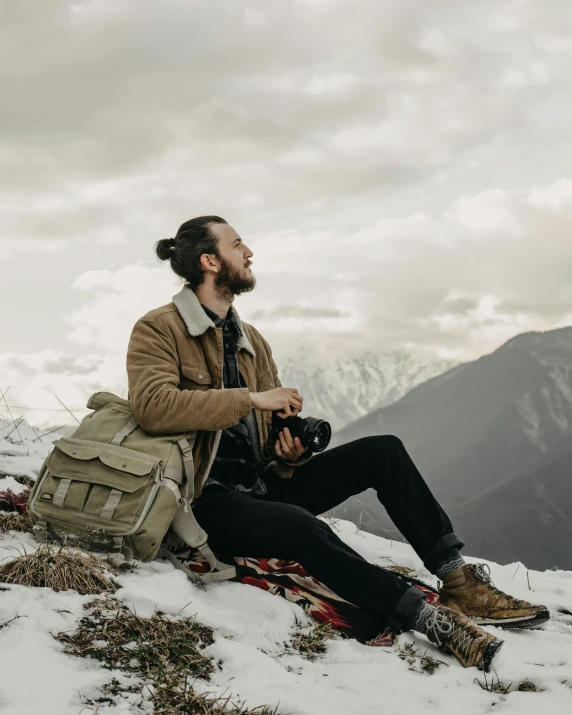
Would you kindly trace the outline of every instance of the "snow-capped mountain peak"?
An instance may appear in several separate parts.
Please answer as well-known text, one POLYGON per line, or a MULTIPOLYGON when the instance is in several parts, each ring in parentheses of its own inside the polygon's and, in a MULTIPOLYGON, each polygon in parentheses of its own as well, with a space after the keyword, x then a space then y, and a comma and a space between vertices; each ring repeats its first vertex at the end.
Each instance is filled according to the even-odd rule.
POLYGON ((321 350, 315 346, 304 345, 295 356, 289 356, 278 365, 280 378, 283 385, 297 388, 304 399, 303 416, 311 415, 328 420, 335 431, 376 409, 394 403, 417 385, 453 367, 455 363, 448 361, 422 362, 403 351, 395 351, 377 354, 369 349, 352 356, 321 350))

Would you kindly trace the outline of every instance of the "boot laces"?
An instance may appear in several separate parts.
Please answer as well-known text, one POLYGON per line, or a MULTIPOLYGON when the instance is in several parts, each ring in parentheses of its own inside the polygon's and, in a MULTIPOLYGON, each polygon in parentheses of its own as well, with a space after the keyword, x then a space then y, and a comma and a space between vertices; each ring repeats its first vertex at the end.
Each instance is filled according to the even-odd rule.
POLYGON ((471 569, 475 577, 478 580, 485 584, 492 584, 491 573, 490 566, 485 563, 480 563, 476 564, 473 564, 471 569))
POLYGON ((498 595, 503 597, 507 600, 513 601, 518 606, 523 602, 518 599, 509 597, 496 587, 492 582, 490 566, 485 563, 479 563, 477 564, 472 564, 470 568, 475 578, 488 586, 489 590, 493 591, 498 595))
POLYGON ((462 625, 458 625, 442 610, 437 607, 428 620, 427 625, 427 629, 433 633, 438 645, 442 647, 445 641, 449 639, 453 642, 461 653, 468 657, 468 651, 473 639, 470 630, 462 625))

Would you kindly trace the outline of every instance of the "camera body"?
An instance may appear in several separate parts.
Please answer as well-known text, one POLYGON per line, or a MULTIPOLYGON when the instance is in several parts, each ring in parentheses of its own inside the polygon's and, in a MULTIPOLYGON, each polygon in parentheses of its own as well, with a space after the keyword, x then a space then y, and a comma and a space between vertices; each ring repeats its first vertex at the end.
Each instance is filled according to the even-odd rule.
POLYGON ((298 437, 305 449, 313 453, 324 451, 330 442, 331 436, 331 425, 326 421, 318 418, 312 417, 303 418, 298 415, 284 418, 279 416, 276 410, 272 412, 271 439, 272 445, 279 439, 279 435, 282 430, 287 427, 293 438, 298 437))

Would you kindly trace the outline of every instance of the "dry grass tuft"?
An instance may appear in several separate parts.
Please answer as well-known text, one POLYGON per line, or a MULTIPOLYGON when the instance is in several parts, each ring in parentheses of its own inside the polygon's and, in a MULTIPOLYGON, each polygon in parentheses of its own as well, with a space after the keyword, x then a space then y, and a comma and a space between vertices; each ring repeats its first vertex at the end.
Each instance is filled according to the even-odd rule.
POLYGON ((297 622, 297 629, 293 634, 290 643, 286 644, 286 653, 298 653, 307 660, 314 661, 320 655, 324 654, 327 649, 327 641, 342 638, 341 634, 333 628, 329 622, 318 622, 307 625, 303 625, 297 622))
MULTIPOLYGON (((97 599, 86 606, 88 613, 80 622, 75 634, 62 633, 56 637, 65 647, 67 652, 75 656, 96 658, 106 669, 119 669, 143 680, 145 684, 142 691, 149 693, 156 715, 175 715, 182 713, 209 715, 273 715, 277 711, 262 707, 249 710, 232 701, 230 697, 218 698, 210 694, 199 694, 193 690, 193 682, 197 679, 208 680, 215 668, 212 658, 204 654, 203 649, 213 643, 213 630, 188 618, 170 617, 157 612, 152 618, 140 618, 122 604, 112 599, 97 599)), ((101 698, 91 704, 113 702, 116 695, 131 689, 122 686, 114 679, 101 698)))
POLYGON ((22 514, 18 512, 0 512, 0 533, 5 533, 12 530, 32 533, 32 525, 27 514, 22 514))
POLYGON ((167 617, 158 612, 151 618, 139 617, 118 601, 110 599, 96 599, 85 606, 88 612, 82 619, 74 635, 63 633, 56 638, 66 644, 68 652, 78 656, 95 658, 105 666, 149 677, 158 669, 166 671, 181 666, 192 670, 195 677, 209 678, 214 669, 210 658, 200 653, 201 648, 214 642, 212 629, 189 619, 167 617))
POLYGON ((422 653, 410 643, 406 643, 398 647, 398 657, 409 665, 409 670, 420 671, 430 674, 434 674, 437 669, 442 665, 448 666, 448 664, 429 655, 426 652, 422 653))
POLYGON ((54 546, 44 541, 35 552, 21 554, 11 561, 0 566, 0 581, 30 587, 48 587, 56 591, 74 590, 83 595, 116 591, 115 587, 105 574, 106 566, 93 555, 75 550, 65 546, 54 546))
POLYGON ((506 695, 512 692, 544 692, 544 690, 538 686, 532 681, 525 679, 521 681, 506 683, 501 681, 497 673, 493 668, 494 675, 490 675, 484 674, 484 683, 477 678, 474 680, 482 689, 492 693, 496 693, 506 695))

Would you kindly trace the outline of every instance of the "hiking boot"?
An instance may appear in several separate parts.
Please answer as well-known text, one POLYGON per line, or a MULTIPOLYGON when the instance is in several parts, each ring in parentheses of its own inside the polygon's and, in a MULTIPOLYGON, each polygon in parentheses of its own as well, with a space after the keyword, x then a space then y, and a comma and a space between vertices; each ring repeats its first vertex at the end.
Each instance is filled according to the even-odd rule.
POLYGON ((455 655, 464 668, 475 667, 487 673, 490 671, 492 661, 504 642, 485 631, 463 614, 442 606, 437 606, 428 621, 426 635, 431 642, 437 645, 443 652, 455 655))
POLYGON ((482 625, 494 625, 505 628, 534 628, 548 621, 550 617, 547 606, 537 605, 511 597, 494 586, 491 580, 490 569, 487 564, 466 564, 445 577, 439 593, 439 601, 449 608, 463 613, 475 622, 482 625))

